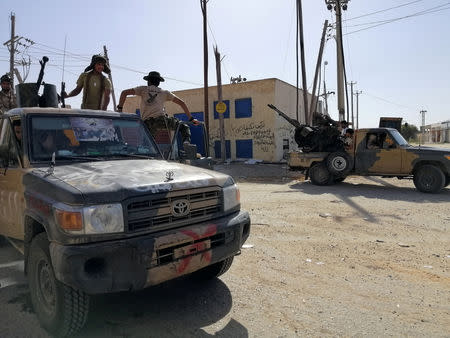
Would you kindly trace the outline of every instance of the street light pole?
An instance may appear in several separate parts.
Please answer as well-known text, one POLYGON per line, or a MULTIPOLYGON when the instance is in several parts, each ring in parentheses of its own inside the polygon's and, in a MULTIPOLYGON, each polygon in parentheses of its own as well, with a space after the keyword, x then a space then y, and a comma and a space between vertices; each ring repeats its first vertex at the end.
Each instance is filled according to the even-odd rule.
POLYGON ((359 129, 359 95, 362 94, 362 91, 357 91, 355 92, 356 98, 356 129, 359 129))

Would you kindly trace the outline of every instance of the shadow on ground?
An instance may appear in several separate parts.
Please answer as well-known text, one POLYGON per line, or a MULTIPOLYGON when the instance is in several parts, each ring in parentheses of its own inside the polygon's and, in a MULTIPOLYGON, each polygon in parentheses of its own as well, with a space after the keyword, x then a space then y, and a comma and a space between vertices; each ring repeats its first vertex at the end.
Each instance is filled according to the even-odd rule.
POLYGON ((246 328, 234 319, 230 320, 227 325, 213 335, 206 332, 202 327, 212 325, 227 315, 232 308, 232 298, 228 287, 218 278, 208 281, 201 281, 192 277, 186 277, 137 292, 103 295, 92 297, 91 304, 91 311, 85 328, 79 333, 78 337, 248 337, 248 332, 246 328))

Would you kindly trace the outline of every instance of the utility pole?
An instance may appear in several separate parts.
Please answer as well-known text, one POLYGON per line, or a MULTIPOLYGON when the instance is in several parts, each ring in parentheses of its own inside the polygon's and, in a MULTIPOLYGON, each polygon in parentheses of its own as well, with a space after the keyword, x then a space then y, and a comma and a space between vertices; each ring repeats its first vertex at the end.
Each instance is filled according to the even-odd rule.
POLYGON ((362 91, 357 91, 355 92, 356 98, 356 129, 359 129, 359 95, 362 94, 362 91))
MULTIPOLYGON (((351 123, 354 128, 354 117, 353 100, 353 95, 354 97, 353 89, 353 85, 358 83, 356 82, 350 81, 352 82, 348 83, 350 85, 351 89, 351 123)), ((347 122, 349 122, 348 120, 347 122)))
POLYGON ((427 111, 425 110, 421 110, 420 113, 422 116, 422 143, 425 143, 425 115, 427 111))
MULTIPOLYGON (((205 117, 204 115, 206 129, 208 136, 209 134, 209 112, 208 89, 208 50, 207 27, 207 4, 209 0, 200 0, 200 3, 203 16, 203 37, 204 71, 204 111, 205 117)), ((209 136, 208 137, 208 144, 209 142, 209 136)), ((209 156, 209 154, 206 155, 209 156)))
POLYGON ((344 88, 344 64, 343 59, 342 36, 342 14, 341 10, 347 10, 347 4, 349 0, 325 0, 328 10, 334 9, 336 13, 336 33, 337 55, 337 89, 338 103, 339 121, 345 120, 345 111, 344 88))
MULTIPOLYGON (((113 82, 111 71, 110 72, 108 75, 108 77, 111 83, 111 87, 113 103, 114 111, 117 111, 116 99, 115 94, 113 82)), ((110 70, 111 70, 111 68, 107 52, 107 49, 105 45, 103 46, 104 54, 105 58, 107 62, 107 64, 110 70)))
MULTIPOLYGON (((307 85, 306 77, 305 56, 304 50, 303 25, 302 6, 302 2, 301 0, 297 0, 298 8, 299 28, 298 26, 300 38, 301 65, 302 67, 302 86, 304 106, 304 111, 305 121, 308 117, 308 108, 307 85)), ((298 117, 297 115, 297 119, 298 121, 298 117)))
POLYGON ((320 71, 322 60, 323 51, 325 42, 325 38, 328 25, 328 21, 327 19, 324 23, 323 31, 322 35, 321 40, 318 57, 316 65, 316 70, 313 84, 311 105, 309 110, 309 114, 306 121, 307 125, 312 123, 312 117, 316 109, 318 99, 318 95, 316 95, 316 90, 318 75, 320 71))
MULTIPOLYGON (((220 54, 216 45, 214 48, 214 51, 216 63, 217 87, 218 93, 218 102, 222 104, 222 94, 221 71, 221 63, 220 54)), ((220 141, 221 143, 221 156, 222 162, 225 162, 226 158, 225 136, 224 121, 224 114, 218 112, 219 116, 220 141)))

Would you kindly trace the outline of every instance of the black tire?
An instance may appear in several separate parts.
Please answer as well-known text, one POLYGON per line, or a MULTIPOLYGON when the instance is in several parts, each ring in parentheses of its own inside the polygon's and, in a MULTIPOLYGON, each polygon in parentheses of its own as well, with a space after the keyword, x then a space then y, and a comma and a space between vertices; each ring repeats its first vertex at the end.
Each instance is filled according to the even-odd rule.
POLYGON ((353 162, 351 157, 345 152, 338 151, 333 153, 329 154, 326 160, 326 164, 329 172, 336 176, 344 176, 349 173, 353 166, 353 162))
POLYGON ((198 271, 197 271, 196 275, 202 279, 210 279, 218 277, 228 271, 231 266, 235 256, 231 256, 222 261, 216 263, 206 267, 198 271))
POLYGON ((337 176, 339 177, 334 177, 334 182, 336 183, 340 183, 344 181, 346 177, 347 176, 337 176))
POLYGON ((56 280, 49 253, 49 244, 46 233, 39 233, 32 241, 30 248, 28 262, 27 266, 29 285, 32 303, 35 311, 42 326, 56 336, 66 336, 74 333, 81 329, 84 325, 87 317, 89 306, 89 296, 83 292, 72 288, 56 280))
POLYGON ((326 166, 323 162, 320 162, 315 164, 309 168, 309 170, 308 174, 310 178, 312 184, 321 186, 326 185, 333 183, 333 176, 328 170, 326 166))
POLYGON ((413 180, 416 187, 419 191, 426 193, 437 193, 445 186, 446 180, 445 176, 440 168, 434 165, 424 165, 418 168, 414 174, 413 180))

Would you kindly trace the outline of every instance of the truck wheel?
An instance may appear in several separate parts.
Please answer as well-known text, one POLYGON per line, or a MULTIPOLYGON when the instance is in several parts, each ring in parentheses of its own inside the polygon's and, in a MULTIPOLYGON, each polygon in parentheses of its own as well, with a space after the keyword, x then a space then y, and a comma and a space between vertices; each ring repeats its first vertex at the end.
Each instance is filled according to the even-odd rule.
POLYGON ((326 185, 327 185, 333 182, 333 177, 323 162, 321 162, 313 165, 309 170, 309 176, 312 184, 321 186, 326 185))
POLYGON ((73 334, 84 326, 87 317, 89 305, 89 296, 81 291, 72 288, 59 282, 55 277, 49 253, 49 244, 46 233, 39 233, 33 240, 30 247, 29 256, 27 267, 30 292, 33 306, 35 311, 42 326, 50 332, 58 336, 65 336, 73 334))
POLYGON ((329 154, 326 161, 327 165, 327 167, 330 173, 337 176, 343 176, 347 174, 351 169, 353 165, 351 157, 346 153, 344 152, 334 152, 330 154, 329 154))
POLYGON ((200 270, 195 274, 202 279, 210 279, 218 277, 225 273, 227 271, 228 271, 231 266, 235 256, 231 256, 222 261, 219 262, 206 267, 200 270))
POLYGON ((433 165, 422 165, 414 174, 413 180, 416 187, 419 191, 427 193, 436 193, 440 191, 445 185, 446 179, 441 169, 433 165))

